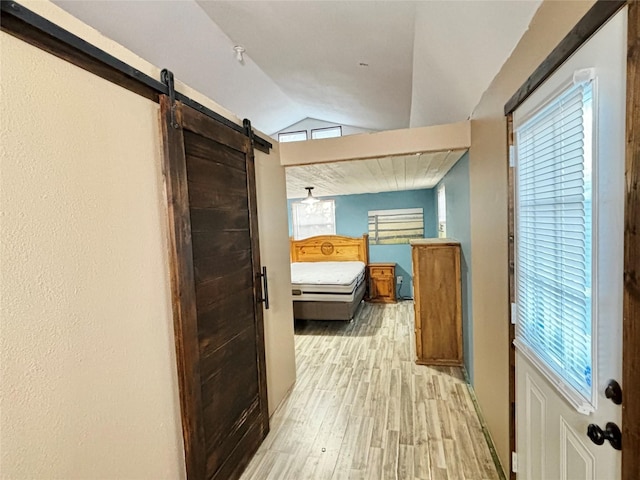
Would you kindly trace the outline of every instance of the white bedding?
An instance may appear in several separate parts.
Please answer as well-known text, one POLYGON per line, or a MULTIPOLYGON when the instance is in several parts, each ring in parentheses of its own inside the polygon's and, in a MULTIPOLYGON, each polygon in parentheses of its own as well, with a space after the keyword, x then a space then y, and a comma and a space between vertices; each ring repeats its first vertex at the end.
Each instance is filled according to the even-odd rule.
POLYGON ((347 261, 343 262, 299 262, 291 264, 292 284, 325 285, 348 285, 352 283, 354 279, 364 271, 365 263, 358 261, 347 261))
POLYGON ((365 263, 358 261, 349 261, 347 262, 299 262, 291 264, 291 272, 294 300, 299 301, 351 301, 356 292, 358 286, 363 282, 365 273, 365 263))

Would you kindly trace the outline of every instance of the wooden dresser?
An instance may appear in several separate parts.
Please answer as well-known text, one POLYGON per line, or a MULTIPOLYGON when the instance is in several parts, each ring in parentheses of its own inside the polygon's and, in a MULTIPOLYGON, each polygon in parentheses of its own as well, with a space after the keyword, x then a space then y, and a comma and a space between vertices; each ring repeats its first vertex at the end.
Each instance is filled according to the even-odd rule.
POLYGON ((369 294, 368 299, 370 302, 385 303, 396 303, 395 269, 396 263, 370 263, 367 267, 369 286, 369 294))
POLYGON ((460 250, 460 243, 454 240, 434 238, 411 240, 414 290, 415 326, 417 363, 427 365, 462 365, 463 359, 462 332, 462 324, 460 250))

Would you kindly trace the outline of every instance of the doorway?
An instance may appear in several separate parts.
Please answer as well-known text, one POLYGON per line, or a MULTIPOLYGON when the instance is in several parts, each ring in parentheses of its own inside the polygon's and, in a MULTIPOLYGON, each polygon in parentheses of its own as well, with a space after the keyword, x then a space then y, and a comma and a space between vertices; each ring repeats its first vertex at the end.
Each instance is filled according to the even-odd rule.
POLYGON ((556 71, 515 110, 513 120, 515 151, 515 214, 516 420, 517 468, 519 477, 526 479, 549 478, 620 479, 621 455, 614 442, 601 443, 596 430, 607 431, 605 425, 621 425, 621 408, 604 395, 605 388, 611 379, 621 380, 622 374, 622 334, 623 296, 625 92, 627 9, 619 12, 556 71))

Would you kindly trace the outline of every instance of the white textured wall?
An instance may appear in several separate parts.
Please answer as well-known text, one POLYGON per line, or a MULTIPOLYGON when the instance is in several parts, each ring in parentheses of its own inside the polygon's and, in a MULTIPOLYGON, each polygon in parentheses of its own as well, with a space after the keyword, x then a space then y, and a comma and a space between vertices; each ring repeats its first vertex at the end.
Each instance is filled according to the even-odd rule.
POLYGON ((165 227, 166 223, 161 172, 157 104, 124 90, 6 34, 0 33, 1 75, 1 222, 0 245, 1 371, 0 398, 1 415, 0 476, 7 479, 177 479, 185 476, 174 349, 165 227))

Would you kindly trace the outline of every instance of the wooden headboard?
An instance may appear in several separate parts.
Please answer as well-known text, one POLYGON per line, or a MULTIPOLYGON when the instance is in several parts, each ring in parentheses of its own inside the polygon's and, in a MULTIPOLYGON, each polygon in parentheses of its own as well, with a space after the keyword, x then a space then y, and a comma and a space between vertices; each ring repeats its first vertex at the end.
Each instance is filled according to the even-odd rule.
POLYGON ((360 237, 351 237, 335 235, 324 235, 312 237, 301 240, 296 240, 290 239, 290 244, 291 262, 311 262, 334 261, 361 261, 368 265, 369 255, 368 233, 360 237))

